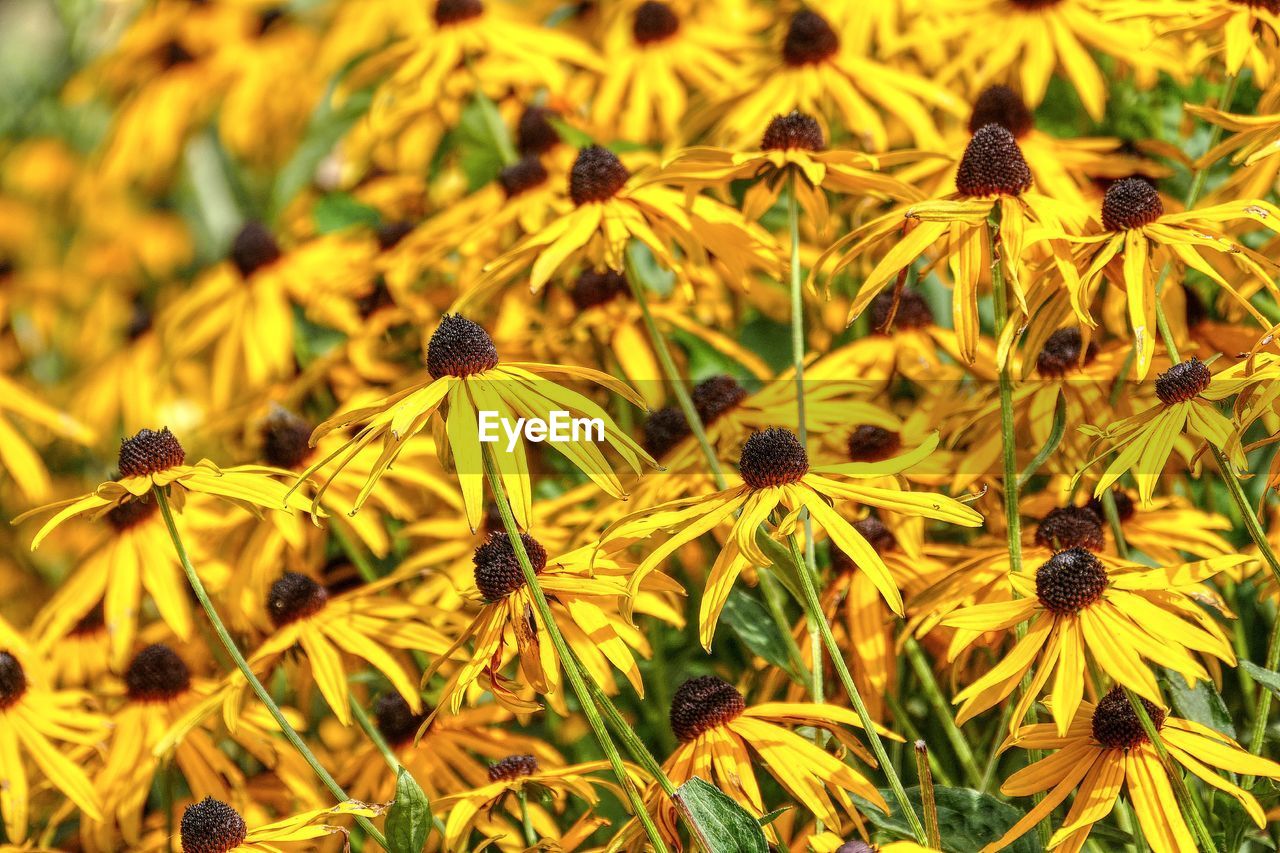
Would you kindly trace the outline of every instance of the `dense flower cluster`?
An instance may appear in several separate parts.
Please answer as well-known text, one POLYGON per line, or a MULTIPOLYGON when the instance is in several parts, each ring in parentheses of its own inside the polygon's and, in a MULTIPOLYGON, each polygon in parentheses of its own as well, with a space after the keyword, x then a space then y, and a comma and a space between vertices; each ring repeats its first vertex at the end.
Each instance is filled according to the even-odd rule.
POLYGON ((801 853, 1119 849, 1242 853, 1275 846, 1280 752, 1272 695, 1280 686, 1280 343, 1280 12, 1274 0, 983 0, 782 2, 778 0, 88 0, 68 4, 20 0, 0 8, 0 65, 11 108, 0 113, 0 504, 7 520, 0 583, 0 850, 237 851, 786 851, 801 853))

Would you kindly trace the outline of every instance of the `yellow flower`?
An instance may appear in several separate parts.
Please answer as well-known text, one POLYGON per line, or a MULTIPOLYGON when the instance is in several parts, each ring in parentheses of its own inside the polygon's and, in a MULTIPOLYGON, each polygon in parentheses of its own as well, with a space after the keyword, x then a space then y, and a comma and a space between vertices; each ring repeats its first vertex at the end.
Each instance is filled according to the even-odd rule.
MULTIPOLYGON (((96 518, 129 503, 149 500, 148 494, 156 487, 164 489, 180 511, 188 492, 201 493, 227 501, 251 512, 260 513, 259 509, 308 508, 309 502, 293 497, 288 487, 273 478, 290 472, 259 466, 238 466, 223 469, 205 458, 194 465, 185 465, 185 452, 173 433, 166 427, 159 431, 144 429, 131 438, 122 441, 118 465, 121 479, 103 483, 88 494, 35 509, 16 517, 12 523, 17 524, 33 516, 57 510, 35 535, 31 547, 34 551, 50 532, 65 521, 80 515, 91 514, 96 518)), ((139 508, 131 508, 123 513, 144 512, 139 508)))
POLYGON ((43 686, 43 674, 33 665, 29 674, 18 656, 34 663, 14 641, 20 641, 7 626, 0 623, 0 640, 7 649, 0 652, 0 787, 5 793, 0 799, 6 833, 10 841, 20 842, 26 838, 32 786, 25 765, 27 755, 39 769, 44 781, 58 789, 91 819, 102 820, 101 800, 81 765, 84 757, 74 760, 54 746, 51 740, 63 741, 75 747, 92 747, 103 736, 106 720, 99 715, 83 709, 88 695, 79 691, 54 691, 43 686))
POLYGON ((1265 93, 1255 114, 1237 114, 1200 105, 1186 104, 1185 110, 1201 119, 1229 130, 1234 134, 1203 155, 1197 165, 1204 168, 1215 163, 1228 154, 1232 154, 1231 164, 1237 166, 1251 166, 1264 159, 1280 153, 1280 112, 1271 112, 1280 108, 1280 86, 1275 86, 1265 93))
POLYGON ((633 593, 648 574, 681 547, 725 523, 732 524, 725 543, 709 573, 700 608, 700 640, 709 651, 719 616, 738 575, 747 567, 771 565, 756 541, 757 530, 781 506, 787 513, 777 526, 779 535, 794 532, 802 510, 807 509, 816 524, 871 580, 894 613, 903 613, 902 599, 891 573, 866 539, 827 502, 831 500, 851 501, 893 511, 969 526, 981 525, 981 515, 947 496, 864 485, 856 480, 898 473, 924 460, 936 445, 936 436, 909 453, 872 463, 848 463, 810 467, 807 452, 793 433, 777 427, 753 434, 744 444, 739 464, 742 479, 721 492, 678 500, 633 513, 610 526, 601 537, 600 547, 612 550, 649 539, 655 532, 666 531, 672 534, 664 543, 650 549, 631 577, 633 593))
POLYGON ((385 812, 385 807, 372 805, 349 800, 332 807, 301 813, 277 822, 250 829, 241 815, 232 807, 211 797, 207 797, 187 807, 181 819, 180 840, 184 850, 216 849, 228 853, 282 853, 279 844, 294 844, 322 838, 345 830, 328 822, 332 818, 349 816, 376 817, 385 812))
MULTIPOLYGON (((1046 723, 1020 728, 1005 744, 1033 750, 1053 750, 1052 754, 1016 772, 1000 788, 1007 796, 1025 796, 1048 792, 1005 836, 984 848, 983 853, 992 853, 1008 846, 1053 812, 1073 791, 1077 792, 1071 808, 1050 841, 1049 848, 1080 849, 1095 823, 1112 812, 1122 787, 1126 788, 1145 841, 1155 853, 1176 853, 1198 847, 1178 808, 1171 781, 1124 691, 1117 685, 1095 703, 1083 701, 1065 730, 1046 723)), ((1144 710, 1155 726, 1173 762, 1207 784, 1235 798, 1259 828, 1267 823, 1262 809, 1251 794, 1214 772, 1215 768, 1242 775, 1280 779, 1280 764, 1248 753, 1227 736, 1195 722, 1170 716, 1164 708, 1143 699, 1144 710)))
POLYGON ((0 375, 0 466, 29 500, 41 500, 47 498, 51 486, 48 471, 36 451, 9 419, 14 416, 48 430, 61 437, 83 444, 91 444, 94 439, 93 433, 74 419, 50 406, 7 376, 0 375))
POLYGON ((1166 0, 1138 0, 1138 2, 1112 3, 1103 8, 1104 17, 1114 20, 1139 19, 1160 35, 1173 34, 1182 37, 1183 43, 1195 46, 1194 61, 1209 62, 1204 53, 1219 54, 1228 74, 1234 75, 1247 65, 1251 68, 1258 85, 1266 88, 1275 78, 1276 51, 1280 48, 1280 12, 1270 0, 1239 2, 1235 0, 1207 0, 1191 3, 1166 0))
MULTIPOLYGON (((378 480, 399 455, 406 441, 427 427, 437 411, 442 410, 443 431, 437 429, 437 449, 448 448, 461 485, 468 521, 474 530, 483 518, 483 467, 479 411, 492 412, 510 428, 522 417, 550 421, 552 411, 568 412, 572 418, 597 418, 603 427, 604 440, 638 473, 642 463, 656 464, 596 403, 547 379, 545 375, 560 373, 593 381, 643 408, 643 402, 624 384, 605 374, 587 368, 523 363, 501 363, 491 337, 480 326, 457 315, 446 315, 428 343, 426 361, 431 383, 412 386, 373 405, 334 416, 317 427, 311 438, 313 444, 335 429, 369 421, 352 439, 307 469, 299 478, 299 484, 341 455, 337 470, 344 468, 355 455, 378 438, 383 438, 382 451, 350 511, 357 512, 378 480)), ((527 529, 532 499, 523 435, 508 452, 497 452, 502 482, 520 526, 527 529)), ((550 444, 614 498, 625 496, 619 481, 595 442, 583 438, 550 444)), ((336 472, 314 497, 317 508, 336 472)))
POLYGON ((1181 674, 1189 683, 1209 677, 1203 666, 1192 657, 1192 652, 1208 654, 1234 665, 1236 659, 1230 643, 1220 627, 1200 609, 1192 588, 1203 580, 1247 560, 1245 556, 1233 555, 1156 569, 1115 558, 1102 559, 1080 546, 1057 552, 1031 574, 1009 575, 1016 599, 961 608, 941 621, 943 625, 977 632, 1001 631, 1030 620, 1025 634, 997 664, 954 697, 961 704, 956 720, 960 724, 1007 698, 1030 671, 1033 681, 1019 700, 1011 719, 1015 726, 1052 678, 1053 714, 1059 733, 1065 733, 1081 702, 1090 660, 1096 662, 1109 677, 1155 702, 1161 695, 1144 658, 1181 674))

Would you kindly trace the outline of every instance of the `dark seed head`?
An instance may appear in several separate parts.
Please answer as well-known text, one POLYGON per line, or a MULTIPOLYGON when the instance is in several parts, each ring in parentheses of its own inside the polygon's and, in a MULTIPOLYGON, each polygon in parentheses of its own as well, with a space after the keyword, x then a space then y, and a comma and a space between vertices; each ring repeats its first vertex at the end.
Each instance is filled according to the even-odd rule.
POLYGON ((147 304, 141 298, 135 299, 132 309, 130 320, 125 330, 125 334, 129 341, 136 341, 152 329, 153 323, 153 316, 147 304))
POLYGON ((635 41, 639 46, 667 40, 678 32, 680 25, 679 19, 668 3, 657 0, 648 0, 638 7, 634 15, 632 30, 635 41))
POLYGON ((822 62, 837 53, 840 47, 840 39, 828 21, 822 15, 807 9, 801 9, 792 18, 783 45, 783 58, 788 65, 797 66, 822 62))
POLYGON ((158 506, 147 496, 119 503, 110 509, 105 515, 106 520, 117 532, 121 532, 153 517, 158 510, 158 506))
POLYGON ((973 197, 1001 194, 1017 196, 1031 187, 1032 174, 1012 133, 997 124, 988 124, 976 130, 965 151, 956 174, 956 188, 962 196, 973 197))
POLYGON ((168 646, 157 643, 142 649, 129 664, 124 675, 128 696, 132 701, 149 702, 163 702, 173 699, 186 692, 190 686, 190 672, 183 660, 168 646))
POLYGON ((731 376, 720 374, 704 380, 696 385, 690 395, 699 416, 705 426, 710 426, 720 417, 740 404, 748 396, 748 392, 731 376))
POLYGON ((82 637, 95 634, 105 628, 105 615, 103 602, 99 602, 74 625, 68 634, 82 637))
POLYGON ((233 807, 207 796, 203 800, 186 808, 180 823, 182 853, 227 853, 243 843, 247 835, 247 826, 242 816, 233 807))
POLYGON ((559 113, 547 107, 539 106, 528 106, 522 114, 516 127, 517 147, 522 156, 535 156, 544 154, 555 148, 561 141, 559 133, 551 122, 552 118, 559 118, 559 113))
POLYGON ((782 428, 770 428, 752 434, 744 444, 739 463, 740 472, 747 485, 756 489, 798 482, 808 471, 809 464, 806 450, 794 433, 782 428))
POLYGON ((306 575, 294 572, 285 572, 283 576, 273 583, 269 591, 267 602, 267 611, 274 625, 278 628, 314 614, 323 609, 327 603, 329 597, 326 589, 313 579, 306 575))
POLYGON ((1162 403, 1169 405, 1190 400, 1198 396, 1209 387, 1212 376, 1207 366, 1197 359, 1194 358, 1174 365, 1158 376, 1155 385, 1156 394, 1162 403))
POLYGON ((975 101, 969 124, 969 130, 971 134, 988 124, 996 124, 1006 129, 1016 138, 1020 138, 1033 128, 1034 122, 1033 116, 1023 100, 1015 91, 1005 85, 994 85, 985 89, 975 101))
POLYGON ((1053 613, 1063 615, 1076 613, 1098 600, 1108 585, 1107 572, 1098 558, 1088 551, 1078 547, 1067 549, 1056 554, 1038 568, 1036 574, 1036 585, 1037 595, 1042 605, 1053 613))
POLYGON ((890 458, 898 454, 902 447, 901 434, 877 425, 862 424, 855 427, 850 435, 847 446, 850 460, 854 462, 879 462, 890 458))
POLYGON ((678 443, 691 434, 691 430, 685 417, 678 407, 667 406, 651 412, 643 425, 643 445, 646 451, 656 459, 663 456, 678 443))
POLYGON ((1044 378, 1060 378, 1073 371, 1092 362, 1096 356, 1097 350, 1095 343, 1091 341, 1082 358, 1083 336, 1077 327, 1067 327, 1056 331, 1047 338, 1036 362, 1037 372, 1044 378))
POLYGON ((772 119, 763 136, 760 146, 762 150, 794 150, 823 151, 826 146, 823 132, 816 118, 796 110, 784 115, 777 115, 772 119))
POLYGON ((478 17, 484 13, 484 6, 482 0, 438 0, 433 17, 439 27, 458 23, 478 17))
POLYGON ((1066 506, 1053 509, 1041 520, 1036 529, 1034 540, 1038 545, 1057 551, 1065 549, 1077 548, 1095 552, 1101 552, 1106 545, 1102 523, 1097 515, 1087 507, 1066 506))
POLYGON ((1011 0, 1012 4, 1017 7, 1027 11, 1034 11, 1057 5, 1062 0, 1011 0))
POLYGON ((9 651, 2 651, 0 655, 0 711, 9 708, 22 698, 27 688, 27 682, 23 668, 18 660, 9 651))
POLYGON ((892 328, 905 330, 926 328, 934 324, 934 316, 926 299, 917 291, 904 289, 899 295, 896 311, 894 309, 894 294, 891 290, 880 293, 871 301, 870 314, 871 327, 878 332, 886 331, 885 326, 892 314, 892 328))
POLYGON ((488 775, 490 782, 511 781, 537 773, 539 769, 537 759, 532 755, 523 754, 509 756, 489 766, 488 775))
POLYGON ((681 742, 689 742, 712 728, 726 724, 737 718, 745 710, 745 701, 741 694, 733 685, 713 675, 705 675, 686 680, 674 693, 670 711, 670 722, 673 732, 681 742))
POLYGON ((1140 228, 1157 220, 1163 214, 1163 205, 1157 190, 1148 180, 1130 177, 1113 183, 1106 191, 1102 205, 1102 221, 1104 228, 1110 231, 1119 231, 1140 228))
POLYGON ((481 326, 457 314, 445 314, 429 342, 426 361, 429 374, 435 379, 448 375, 462 378, 492 369, 499 363, 498 353, 491 337, 481 326))
POLYGON ((845 843, 836 849, 835 853, 875 853, 874 849, 864 841, 856 839, 845 843))
POLYGON ((159 48, 159 61, 163 69, 167 70, 195 62, 195 56, 178 40, 169 40, 159 48))
POLYGON ((415 714, 407 701, 396 691, 381 695, 374 706, 374 711, 377 728, 389 745, 395 748, 405 745, 412 740, 427 717, 427 713, 415 714))
POLYGON ((233 240, 230 257, 242 276, 247 278, 260 268, 270 265, 281 257, 281 251, 273 235, 262 223, 251 221, 244 225, 233 240))
POLYGON ((1238 4, 1261 9, 1266 11, 1273 15, 1280 15, 1280 0, 1232 0, 1238 4))
MULTIPOLYGON (((1147 735, 1125 691, 1118 685, 1113 687, 1099 701, 1090 720, 1094 739, 1104 748, 1129 750, 1148 741, 1147 735)), ((1162 729, 1167 712, 1144 698, 1138 697, 1156 730, 1162 729)))
POLYGON ((395 247, 407 236, 414 231, 415 227, 413 222, 406 220, 398 220, 381 224, 377 229, 376 236, 380 250, 386 251, 395 247))
POLYGON ((600 270, 591 269, 581 272, 575 280, 570 292, 570 296, 575 307, 580 311, 608 304, 620 296, 628 293, 629 289, 625 276, 617 271, 607 268, 600 270))
MULTIPOLYGON (((525 584, 525 579, 508 534, 504 530, 491 534, 473 555, 475 584, 487 602, 498 601, 514 592, 525 584)), ((536 574, 541 574, 546 564, 547 552, 539 542, 527 533, 521 533, 522 543, 536 574)))
POLYGON ((1184 284, 1182 286, 1184 297, 1186 324, 1189 329, 1194 330, 1209 319, 1209 312, 1205 302, 1193 288, 1184 284))
MULTIPOLYGON (((877 516, 871 515, 852 524, 854 528, 881 557, 895 550, 898 546, 897 539, 877 516)), ((847 573, 855 571, 858 567, 850 557, 838 548, 833 547, 831 551, 832 567, 836 573, 847 573)))
POLYGON ((504 191, 506 197, 510 199, 544 184, 548 177, 547 171, 537 156, 527 156, 515 163, 503 168, 499 174, 498 180, 504 191))
MULTIPOLYGON (((1136 512, 1136 508, 1133 498, 1125 491, 1117 489, 1112 492, 1118 518, 1122 523, 1132 518, 1136 512)), ((1085 506, 1098 517, 1101 523, 1107 523, 1105 510, 1101 499, 1094 497, 1085 506)))
POLYGON ((273 408, 263 424, 261 433, 263 458, 269 466, 292 470, 301 468, 311 456, 314 450, 308 443, 312 430, 311 424, 294 413, 277 406, 273 408))
POLYGON ((118 461, 118 468, 123 477, 143 476, 160 472, 176 466, 182 465, 185 460, 185 451, 171 431, 166 427, 159 432, 144 428, 131 438, 122 441, 118 461))
POLYGON ((572 167, 569 180, 569 194, 575 205, 580 206, 589 202, 604 202, 614 197, 632 175, 614 153, 600 146, 592 145, 580 150, 572 167))

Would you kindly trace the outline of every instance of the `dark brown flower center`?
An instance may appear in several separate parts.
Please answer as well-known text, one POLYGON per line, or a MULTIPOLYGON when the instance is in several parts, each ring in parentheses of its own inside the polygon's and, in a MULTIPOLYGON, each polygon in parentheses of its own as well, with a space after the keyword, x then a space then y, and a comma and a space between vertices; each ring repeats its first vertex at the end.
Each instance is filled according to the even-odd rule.
POLYGON ((195 61, 195 57, 179 40, 169 40, 159 48, 158 57, 160 64, 165 71, 177 67, 190 64, 195 61))
POLYGON ((79 619, 68 633, 72 636, 86 637, 97 633, 105 627, 105 615, 103 602, 99 601, 88 613, 79 619))
POLYGON ((687 420, 678 407, 667 406, 651 412, 643 426, 643 445, 646 451, 656 459, 660 458, 678 443, 692 433, 687 420))
POLYGON ((136 341, 152 329, 153 325, 153 318, 151 310, 140 296, 134 299, 130 320, 125 330, 126 337, 130 341, 136 341))
POLYGON ((1101 552, 1105 546, 1104 531, 1100 519, 1093 511, 1086 507, 1067 506, 1053 509, 1041 520, 1036 529, 1034 540, 1038 545, 1057 551, 1073 548, 1079 548, 1094 552, 1101 552))
POLYGON ((755 489, 798 482, 808 471, 809 464, 806 450, 794 433, 782 428, 770 428, 751 435, 744 444, 739 463, 740 472, 747 485, 755 489))
POLYGON ((119 503, 110 509, 105 515, 106 520, 117 532, 121 532, 145 521, 151 518, 156 514, 158 507, 148 495, 119 503))
POLYGON ((1098 600, 1108 585, 1108 578, 1105 568, 1098 558, 1088 551, 1077 547, 1067 549, 1056 554, 1038 568, 1036 574, 1036 591, 1041 604, 1052 613, 1061 615, 1077 613, 1098 600))
POLYGON ((623 273, 608 268, 600 270, 586 270, 578 275, 569 293, 574 305, 580 312, 610 303, 629 292, 628 283, 623 273))
POLYGON ((902 449, 902 439, 899 433, 877 425, 862 424, 855 427, 850 435, 847 446, 850 460, 854 462, 879 462, 895 456, 902 449))
POLYGON ((166 427, 159 432, 144 428, 131 438, 122 441, 118 461, 118 466, 121 476, 126 477, 143 476, 164 471, 173 467, 182 465, 185 460, 185 452, 173 433, 166 427))
POLYGON ((438 0, 434 14, 434 18, 438 26, 452 25, 478 17, 484 13, 484 4, 479 0, 438 0))
POLYGON ((1073 371, 1092 362, 1096 358, 1097 350, 1096 344, 1091 341, 1086 350, 1083 345, 1083 337, 1079 328, 1069 327, 1056 331, 1047 338, 1036 362, 1037 372, 1044 378, 1060 378, 1073 371))
POLYGON ((882 292, 873 299, 870 306, 870 320, 872 329, 879 333, 888 333, 887 325, 892 317, 892 327, 905 330, 926 328, 934 324, 934 316, 926 299, 917 291, 905 289, 898 294, 895 310, 895 294, 891 291, 882 292))
POLYGON ((1209 313, 1207 305, 1194 288, 1184 284, 1182 288, 1184 296, 1186 324, 1189 329, 1194 330, 1209 319, 1209 313))
POLYGON ((1034 120, 1032 114, 1021 97, 1013 89, 1003 85, 994 85, 983 90, 974 103, 969 124, 969 133, 976 133, 978 129, 988 124, 996 124, 1005 128, 1016 138, 1021 138, 1034 127, 1034 120))
MULTIPOLYGON (((1099 701, 1091 718, 1091 728, 1094 739, 1105 748, 1128 750, 1147 742, 1148 737, 1125 691, 1118 685, 1112 688, 1099 701)), ((1162 728, 1166 718, 1166 711, 1142 697, 1138 698, 1157 731, 1162 728)))
POLYGON ((537 156, 527 156, 516 162, 503 168, 499 174, 498 180, 507 198, 511 199, 546 183, 548 176, 548 172, 537 156))
POLYGON ((376 235, 379 247, 383 251, 390 250, 396 246, 407 236, 415 230, 415 224, 407 219, 383 223, 377 228, 376 235))
POLYGON ((956 188, 962 196, 972 197, 1002 194, 1015 196, 1030 188, 1032 181, 1031 172, 1012 132, 997 124, 987 124, 977 130, 968 144, 957 171, 956 188))
POLYGON ((821 127, 815 118, 797 110, 787 114, 775 116, 768 126, 761 140, 761 149, 766 151, 773 150, 795 150, 822 151, 826 148, 825 138, 821 127))
POLYGON ((150 645, 138 652, 128 666, 124 677, 128 696, 132 701, 147 702, 161 702, 173 699, 186 692, 190 686, 190 671, 182 659, 168 646, 159 643, 150 645))
POLYGON ((374 707, 376 724, 379 731, 390 746, 397 748, 410 743, 427 717, 426 713, 414 713, 406 700, 398 693, 393 691, 380 696, 374 707))
MULTIPOLYGON (((504 530, 490 534, 488 538, 473 554, 475 584, 487 602, 499 601, 524 586, 525 579, 509 536, 504 530)), ((546 566, 547 552, 539 542, 527 533, 521 533, 521 541, 535 573, 540 575, 546 566)))
POLYGON ((498 353, 491 337, 481 326, 457 314, 445 314, 429 342, 426 361, 429 374, 436 380, 447 375, 461 378, 490 370, 498 364, 498 353))
POLYGON ((202 800, 187 807, 182 817, 180 827, 182 853, 227 853, 243 843, 247 835, 247 826, 242 816, 233 807, 207 796, 202 800))
POLYGON ((713 675, 705 675, 686 680, 674 693, 670 711, 670 724, 675 735, 682 742, 691 741, 712 728, 726 724, 740 716, 745 709, 744 697, 733 685, 713 675))
MULTIPOLYGON (((1136 507, 1133 498, 1125 491, 1117 489, 1112 491, 1118 519, 1122 522, 1129 520, 1135 515, 1136 507)), ((1097 516, 1102 524, 1107 521, 1104 507, 1101 499, 1096 497, 1090 499, 1086 507, 1097 516)))
POLYGON ((1197 359, 1193 358, 1174 365, 1158 376, 1155 385, 1156 393, 1161 402, 1167 405, 1191 400, 1208 388, 1212 377, 1208 367, 1197 359))
POLYGON ((231 259, 243 278, 248 278, 256 271, 277 261, 281 256, 281 251, 273 235, 262 223, 252 221, 245 224, 234 238, 230 255, 231 259))
POLYGON ((705 426, 709 426, 724 414, 732 410, 748 397, 748 392, 733 377, 722 374, 708 378, 697 384, 691 393, 691 397, 699 417, 705 426))
POLYGON ((537 772, 539 768, 536 756, 525 754, 508 756, 497 762, 490 765, 488 769, 489 782, 510 781, 529 776, 537 772))
POLYGON ((600 146, 593 145, 581 149, 571 169, 569 181, 569 194, 575 205, 580 206, 589 202, 605 202, 612 198, 623 188, 631 174, 614 153, 600 146))
POLYGON ((1054 6, 1061 2, 1061 0, 1009 0, 1013 5, 1018 8, 1029 11, 1034 11, 1054 6))
POLYGON ((283 576, 274 582, 269 591, 267 602, 267 611, 274 625, 278 628, 315 614, 324 608, 328 601, 329 595, 325 588, 309 576, 295 572, 285 572, 283 576))
POLYGON ((1265 10, 1273 15, 1280 15, 1280 0, 1233 0, 1233 2, 1255 8, 1259 8, 1265 10))
POLYGON ((1163 206, 1158 192, 1151 182, 1141 178, 1131 177, 1113 183, 1106 191, 1102 205, 1102 224, 1109 231, 1120 231, 1140 228, 1157 220, 1163 214, 1163 206))
POLYGON ((312 430, 311 424, 297 415, 277 406, 271 412, 264 422, 261 430, 263 457, 267 464, 274 467, 293 470, 302 468, 314 452, 314 448, 309 446, 309 440, 312 430))
POLYGON ((24 670, 19 661, 9 651, 2 651, 0 655, 0 710, 7 709, 16 703, 25 695, 27 688, 27 682, 24 670))
POLYGON ((655 0, 648 0, 638 7, 634 15, 632 29, 635 42, 639 45, 645 45, 669 39, 678 32, 680 25, 679 19, 668 3, 655 0))
POLYGON ((895 536, 885 525, 880 518, 874 515, 870 515, 852 524, 855 530, 870 544, 877 553, 883 555, 896 549, 898 544, 895 536))
POLYGON ((522 114, 516 127, 517 147, 522 156, 533 156, 545 154, 555 148, 561 141, 559 133, 551 122, 552 118, 559 118, 558 112, 547 107, 539 106, 528 106, 522 114))
POLYGON ((792 17, 783 45, 783 58, 788 65, 799 66, 823 62, 837 53, 840 47, 840 39, 828 21, 822 15, 807 9, 802 9, 792 17))

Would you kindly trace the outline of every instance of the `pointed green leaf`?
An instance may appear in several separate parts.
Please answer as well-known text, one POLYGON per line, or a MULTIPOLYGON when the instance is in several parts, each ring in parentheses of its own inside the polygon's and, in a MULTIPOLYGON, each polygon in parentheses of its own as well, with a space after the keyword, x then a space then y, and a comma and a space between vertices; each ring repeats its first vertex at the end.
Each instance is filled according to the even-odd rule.
POLYGON ((428 798, 411 775, 402 766, 398 772, 395 798, 386 820, 386 836, 390 849, 387 853, 422 853, 425 847, 432 828, 432 819, 428 798))
POLYGON ((703 849, 720 853, 767 853, 768 845, 759 823, 743 808, 719 789, 697 776, 677 788, 674 798, 677 806, 691 822, 698 836, 698 842, 703 849))

